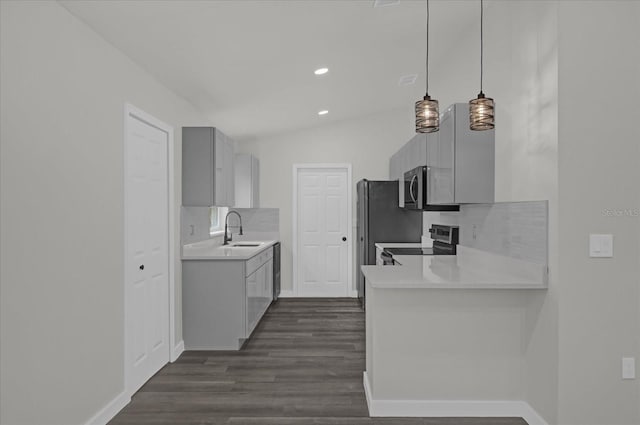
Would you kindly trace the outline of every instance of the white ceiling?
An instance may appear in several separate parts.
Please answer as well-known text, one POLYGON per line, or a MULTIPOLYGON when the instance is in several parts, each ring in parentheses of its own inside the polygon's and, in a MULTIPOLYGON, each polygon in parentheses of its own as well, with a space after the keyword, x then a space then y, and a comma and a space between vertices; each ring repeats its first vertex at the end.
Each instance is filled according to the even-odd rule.
MULTIPOLYGON (((202 1, 87 1, 67 0, 59 2, 67 9, 171 89, 191 102, 224 131, 238 140, 321 125, 328 122, 353 118, 391 109, 407 108, 409 115, 415 101, 424 96, 425 1, 403 0, 396 6, 373 8, 373 0, 330 0, 282 1, 268 0, 202 1), (398 81, 402 75, 418 73, 418 80, 414 86, 398 87, 398 81), (317 78, 312 71, 326 65, 330 70, 328 74, 317 78), (330 114, 320 117, 316 112, 327 108, 330 114)), ((456 53, 456 43, 469 31, 478 31, 479 1, 431 0, 431 70, 437 72, 438 59, 456 53)))

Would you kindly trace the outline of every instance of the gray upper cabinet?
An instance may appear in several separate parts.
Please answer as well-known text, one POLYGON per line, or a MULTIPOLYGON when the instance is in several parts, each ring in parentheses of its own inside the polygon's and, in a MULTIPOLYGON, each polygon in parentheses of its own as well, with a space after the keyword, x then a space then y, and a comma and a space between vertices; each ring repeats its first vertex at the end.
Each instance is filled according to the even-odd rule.
POLYGON ((252 155, 248 154, 235 154, 235 206, 239 208, 259 208, 259 160, 252 155))
POLYGON ((389 174, 390 180, 399 180, 399 206, 404 208, 404 173, 412 169, 425 164, 427 160, 427 154, 426 145, 427 135, 423 134, 417 134, 398 151, 391 157, 389 165, 389 174))
POLYGON ((398 151, 391 156, 389 163, 389 179, 391 180, 395 180, 399 178, 401 172, 400 155, 400 151, 398 151))
MULTIPOLYGON (((440 116, 440 128, 438 132, 425 134, 417 134, 390 158, 390 180, 403 179, 404 172, 420 166, 427 166, 428 201, 429 205, 439 205, 473 203, 494 203, 495 173, 495 130, 475 131, 470 130, 468 104, 464 103, 456 103, 447 108, 440 116)), ((400 190, 399 206, 404 206, 402 196, 404 191, 400 190)))
POLYGON ((235 179, 234 172, 234 154, 235 149, 233 141, 216 128, 210 127, 183 127, 182 136, 182 204, 186 206, 224 206, 233 207, 235 195, 234 183, 235 179))
POLYGON ((439 133, 437 162, 434 164, 436 171, 441 170, 444 176, 438 181, 434 178, 439 187, 435 192, 440 199, 434 200, 434 204, 439 203, 443 204, 450 203, 452 198, 454 204, 475 203, 493 203, 495 199, 495 130, 477 131, 470 130, 469 113, 468 103, 456 103, 447 108, 441 116, 441 128, 439 133))
POLYGON ((423 134, 417 134, 398 151, 391 157, 389 165, 389 178, 392 180, 403 179, 405 172, 422 165, 425 165, 427 161, 427 152, 426 145, 427 135, 423 134))
MULTIPOLYGON (((224 196, 216 199, 221 203, 218 205, 227 206, 235 206, 235 143, 229 138, 225 136, 224 151, 224 163, 222 167, 223 168, 224 182, 224 196)), ((215 166, 218 166, 217 162, 215 166)))
POLYGON ((408 164, 407 171, 412 169, 426 164, 427 160, 427 149, 426 151, 427 134, 417 134, 408 142, 408 153, 407 151, 408 159, 407 158, 408 164))
POLYGON ((394 153, 390 159, 389 164, 389 180, 398 180, 399 187, 398 191, 399 195, 398 203, 399 207, 404 207, 404 203, 403 172, 403 167, 401 155, 401 151, 394 153))
POLYGON ((427 139, 427 151, 429 157, 427 161, 427 171, 428 175, 427 179, 429 199, 429 203, 437 205, 455 204, 454 191, 454 154, 453 150, 455 133, 454 128, 454 120, 452 114, 441 114, 440 127, 438 132, 431 134, 434 136, 427 139))

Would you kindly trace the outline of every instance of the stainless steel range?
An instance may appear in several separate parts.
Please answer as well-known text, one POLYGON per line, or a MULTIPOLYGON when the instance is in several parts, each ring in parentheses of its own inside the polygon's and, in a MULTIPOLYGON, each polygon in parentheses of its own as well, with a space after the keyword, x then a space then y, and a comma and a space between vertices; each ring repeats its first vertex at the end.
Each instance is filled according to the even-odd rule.
MULTIPOLYGON (((429 231, 432 239, 434 240, 433 247, 397 247, 385 248, 383 254, 386 253, 390 257, 402 255, 456 255, 456 249, 459 239, 459 227, 433 224, 429 231)), ((394 264, 392 260, 384 263, 388 265, 394 264)))

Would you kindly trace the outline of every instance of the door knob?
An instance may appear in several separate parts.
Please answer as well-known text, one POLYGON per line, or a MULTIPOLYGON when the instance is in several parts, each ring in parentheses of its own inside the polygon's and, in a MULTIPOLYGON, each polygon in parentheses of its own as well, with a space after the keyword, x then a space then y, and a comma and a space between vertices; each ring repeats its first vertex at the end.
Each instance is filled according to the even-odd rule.
POLYGON ((140 270, 144 270, 144 265, 140 265, 139 268, 140 270))
POLYGON ((342 241, 346 241, 348 239, 346 237, 342 237, 342 241))

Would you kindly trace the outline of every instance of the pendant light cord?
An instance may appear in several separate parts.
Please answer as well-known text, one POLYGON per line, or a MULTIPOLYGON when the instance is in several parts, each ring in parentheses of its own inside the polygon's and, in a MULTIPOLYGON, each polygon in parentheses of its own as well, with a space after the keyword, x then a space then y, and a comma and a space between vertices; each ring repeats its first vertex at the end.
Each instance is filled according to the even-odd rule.
POLYGON ((483 0, 480 1, 481 5, 481 34, 480 38, 481 44, 481 59, 480 57, 481 71, 480 75, 481 79, 480 84, 481 91, 480 89, 481 94, 483 90, 483 0))
POLYGON ((426 93, 428 96, 428 92, 429 86, 428 81, 429 67, 428 69, 429 63, 429 10, 429 0, 426 0, 426 25, 427 33, 426 54, 426 93))

